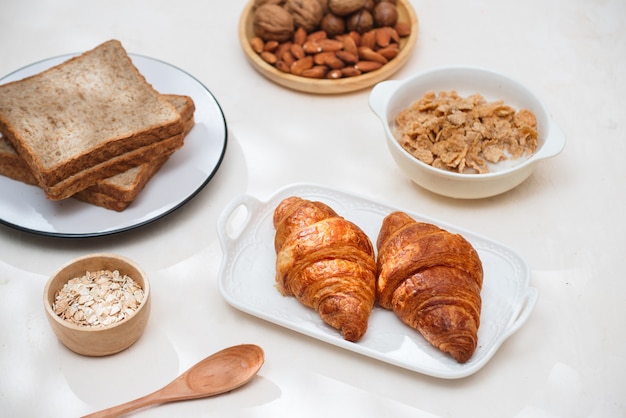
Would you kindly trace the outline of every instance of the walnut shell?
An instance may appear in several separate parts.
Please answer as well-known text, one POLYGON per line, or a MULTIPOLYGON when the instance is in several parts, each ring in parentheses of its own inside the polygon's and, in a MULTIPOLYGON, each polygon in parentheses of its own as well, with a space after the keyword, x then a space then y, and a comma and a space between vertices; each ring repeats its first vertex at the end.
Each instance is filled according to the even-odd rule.
POLYGON ((259 7, 265 4, 275 4, 281 6, 284 4, 285 0, 256 0, 254 1, 253 10, 255 10, 259 7))
POLYGON ((293 36, 294 30, 294 20, 292 15, 282 7, 274 4, 265 4, 258 7, 254 13, 253 20, 253 28, 255 35, 266 41, 274 40, 280 42, 288 40, 293 36))
POLYGON ((329 10, 328 5, 328 0, 318 0, 322 9, 323 13, 324 14, 328 13, 329 10))
POLYGON ((328 0, 328 7, 332 13, 338 16, 346 16, 350 14, 355 12, 363 7, 366 1, 367 0, 328 0))
POLYGON ((318 0, 287 0, 283 7, 292 15, 296 27, 302 27, 309 33, 318 27, 323 17, 323 10, 321 5, 318 0))

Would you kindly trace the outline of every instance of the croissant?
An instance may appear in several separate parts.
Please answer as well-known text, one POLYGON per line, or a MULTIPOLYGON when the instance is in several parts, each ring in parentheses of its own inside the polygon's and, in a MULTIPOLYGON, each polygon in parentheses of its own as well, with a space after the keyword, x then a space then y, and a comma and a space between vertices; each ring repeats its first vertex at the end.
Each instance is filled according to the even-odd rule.
POLYGON ((460 235, 451 233, 431 224, 418 222, 402 212, 393 212, 383 220, 377 241, 378 256, 377 298, 379 305, 394 312, 403 322, 420 332, 428 342, 442 351, 448 353, 459 363, 465 363, 471 358, 477 346, 481 307, 481 292, 483 277, 483 270, 481 261, 473 246, 460 235))
POLYGON ((340 331, 344 339, 353 342, 357 341, 365 334, 375 298, 376 264, 374 248, 366 234, 356 225, 338 215, 334 210, 324 203, 311 201, 294 196, 282 200, 274 211, 273 222, 275 228, 276 272, 276 287, 285 296, 294 296, 300 303, 317 311, 324 322, 340 331))

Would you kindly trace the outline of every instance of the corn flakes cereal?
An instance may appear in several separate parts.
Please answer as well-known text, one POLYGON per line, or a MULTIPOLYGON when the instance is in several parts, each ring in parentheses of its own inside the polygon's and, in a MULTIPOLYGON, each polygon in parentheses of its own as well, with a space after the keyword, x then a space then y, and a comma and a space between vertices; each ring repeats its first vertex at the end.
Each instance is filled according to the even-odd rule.
POLYGON ((489 164, 532 155, 536 150, 538 143, 537 125, 535 116, 530 110, 524 109, 517 111, 501 101, 488 102, 479 94, 474 94, 468 97, 461 97, 454 91, 442 91, 437 94, 429 92, 398 115, 396 119, 396 136, 401 146, 414 156, 425 163, 440 169, 462 173, 489 173, 489 164))

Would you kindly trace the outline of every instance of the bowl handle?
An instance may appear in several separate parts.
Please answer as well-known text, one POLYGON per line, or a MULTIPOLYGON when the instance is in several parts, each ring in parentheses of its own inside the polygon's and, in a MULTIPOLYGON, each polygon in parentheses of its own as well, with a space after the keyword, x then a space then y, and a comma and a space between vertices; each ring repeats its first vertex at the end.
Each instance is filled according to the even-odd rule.
POLYGON ((394 80, 388 80, 377 83, 370 92, 369 101, 369 105, 372 110, 382 121, 386 120, 385 110, 389 99, 396 89, 400 81, 394 80))
POLYGON ((260 201, 249 195, 244 194, 234 198, 223 210, 217 222, 217 231, 219 239, 223 249, 230 248, 237 240, 241 233, 249 223, 252 215, 261 204, 260 201), (242 220, 240 216, 244 216, 242 220))
POLYGON ((548 129, 549 135, 549 139, 544 145, 537 153, 537 159, 543 159, 552 157, 558 155, 563 149, 566 143, 566 138, 564 133, 557 124, 550 120, 548 129))

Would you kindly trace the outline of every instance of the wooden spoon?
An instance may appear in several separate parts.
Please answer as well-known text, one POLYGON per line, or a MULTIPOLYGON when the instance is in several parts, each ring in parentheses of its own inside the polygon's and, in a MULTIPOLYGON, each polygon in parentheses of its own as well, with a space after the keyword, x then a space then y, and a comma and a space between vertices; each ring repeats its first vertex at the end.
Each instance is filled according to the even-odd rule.
POLYGON ((83 418, 98 418, 115 417, 149 405, 214 396, 233 390, 249 382, 257 373, 264 362, 264 351, 256 345, 247 344, 230 347, 220 351, 208 357, 196 364, 163 388, 145 396, 129 402, 87 415, 83 418))

